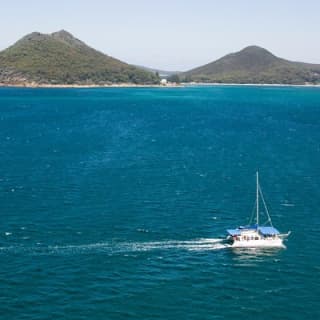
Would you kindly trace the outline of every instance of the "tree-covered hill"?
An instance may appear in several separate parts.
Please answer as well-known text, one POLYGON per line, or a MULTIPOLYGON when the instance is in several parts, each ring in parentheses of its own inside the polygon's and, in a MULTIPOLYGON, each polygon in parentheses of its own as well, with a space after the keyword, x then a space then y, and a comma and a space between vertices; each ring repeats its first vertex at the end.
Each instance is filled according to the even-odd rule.
POLYGON ((13 45, 0 53, 0 83, 15 84, 33 83, 40 84, 104 84, 120 83, 151 84, 158 83, 159 79, 155 74, 130 65, 102 53, 90 47, 67 32, 63 30, 50 34, 43 34, 36 32, 30 34, 24 37, 13 45))
POLYGON ((238 52, 227 55, 213 62, 186 72, 181 74, 180 77, 183 81, 210 82, 215 83, 252 83, 275 84, 300 84, 311 83, 313 84, 320 83, 320 65, 288 61, 277 57, 265 49, 255 46, 250 46, 238 52))

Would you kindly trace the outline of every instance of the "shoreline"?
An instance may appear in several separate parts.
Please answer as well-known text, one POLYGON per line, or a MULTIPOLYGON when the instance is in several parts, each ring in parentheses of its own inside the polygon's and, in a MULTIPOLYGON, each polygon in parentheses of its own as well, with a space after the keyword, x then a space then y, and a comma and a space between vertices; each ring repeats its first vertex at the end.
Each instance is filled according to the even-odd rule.
POLYGON ((199 83, 193 82, 191 83, 181 83, 185 86, 232 86, 251 86, 277 87, 320 87, 320 84, 278 84, 258 83, 199 83))
POLYGON ((201 83, 194 82, 190 83, 170 84, 165 85, 157 84, 135 84, 129 83, 113 84, 103 85, 93 84, 89 85, 73 84, 45 84, 25 83, 21 84, 5 83, 0 83, 0 88, 5 88, 3 87, 12 88, 74 88, 180 88, 189 87, 204 86, 202 87, 211 86, 240 86, 277 87, 311 87, 320 88, 320 84, 279 84, 243 83, 201 83))
POLYGON ((159 87, 163 88, 170 87, 168 88, 175 87, 181 87, 184 85, 176 84, 163 85, 157 84, 138 84, 126 83, 116 84, 102 85, 94 84, 90 85, 72 84, 37 84, 31 83, 17 84, 13 84, 7 83, 9 84, 0 83, 0 89, 1 87, 24 88, 146 88, 159 88, 159 87))

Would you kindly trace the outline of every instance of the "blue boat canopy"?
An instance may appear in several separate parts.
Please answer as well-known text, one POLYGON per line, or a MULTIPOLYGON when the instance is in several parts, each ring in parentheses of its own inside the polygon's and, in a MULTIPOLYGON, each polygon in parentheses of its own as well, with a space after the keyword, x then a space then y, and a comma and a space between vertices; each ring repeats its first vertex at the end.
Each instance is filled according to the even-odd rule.
POLYGON ((257 229, 261 234, 265 236, 276 235, 280 234, 278 230, 276 228, 269 226, 262 226, 252 225, 254 226, 240 227, 236 229, 228 229, 227 232, 229 235, 234 236, 240 236, 242 231, 253 229, 257 229))
POLYGON ((227 232, 229 235, 234 236, 240 236, 241 234, 241 230, 237 229, 228 229, 227 232))
POLYGON ((263 235, 276 235, 280 234, 278 230, 276 228, 269 226, 261 226, 259 227, 258 228, 259 232, 263 235))

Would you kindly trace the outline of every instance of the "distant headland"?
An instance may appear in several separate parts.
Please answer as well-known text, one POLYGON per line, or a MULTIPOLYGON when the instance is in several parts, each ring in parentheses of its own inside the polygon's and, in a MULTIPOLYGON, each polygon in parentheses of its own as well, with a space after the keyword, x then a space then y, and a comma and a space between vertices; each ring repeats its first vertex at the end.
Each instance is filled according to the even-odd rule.
POLYGON ((163 72, 148 68, 131 65, 114 58, 92 48, 65 30, 48 34, 35 32, 25 36, 10 47, 0 52, 0 86, 39 87, 100 87, 114 86, 118 87, 137 86, 176 86, 180 83, 229 84, 262 84, 299 85, 320 85, 320 65, 300 62, 294 62, 280 58, 263 48, 255 46, 250 46, 238 52, 229 54, 215 61, 185 72, 166 72, 167 81, 163 81, 163 72))

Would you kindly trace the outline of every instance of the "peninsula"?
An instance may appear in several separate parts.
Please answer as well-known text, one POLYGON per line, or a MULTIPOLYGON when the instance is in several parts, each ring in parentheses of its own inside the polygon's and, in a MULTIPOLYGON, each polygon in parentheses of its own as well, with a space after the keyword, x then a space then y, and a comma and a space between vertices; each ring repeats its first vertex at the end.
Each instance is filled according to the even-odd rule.
POLYGON ((238 52, 229 54, 215 61, 185 72, 163 71, 145 67, 131 65, 112 57, 92 48, 65 30, 48 34, 34 32, 25 36, 10 47, 0 52, 0 86, 53 87, 80 87, 113 86, 157 86, 165 84, 165 86, 175 86, 180 83, 211 84, 223 84, 298 85, 320 85, 320 64, 314 64, 290 61, 276 56, 267 50, 257 46, 249 46, 238 52), (161 78, 167 78, 168 82, 164 80, 160 82, 161 78))
POLYGON ((215 61, 183 73, 179 74, 181 81, 188 82, 245 84, 275 84, 298 85, 303 85, 307 84, 312 85, 320 84, 320 65, 300 62, 295 62, 283 59, 276 56, 267 50, 257 46, 249 46, 238 52, 229 54, 215 61))

